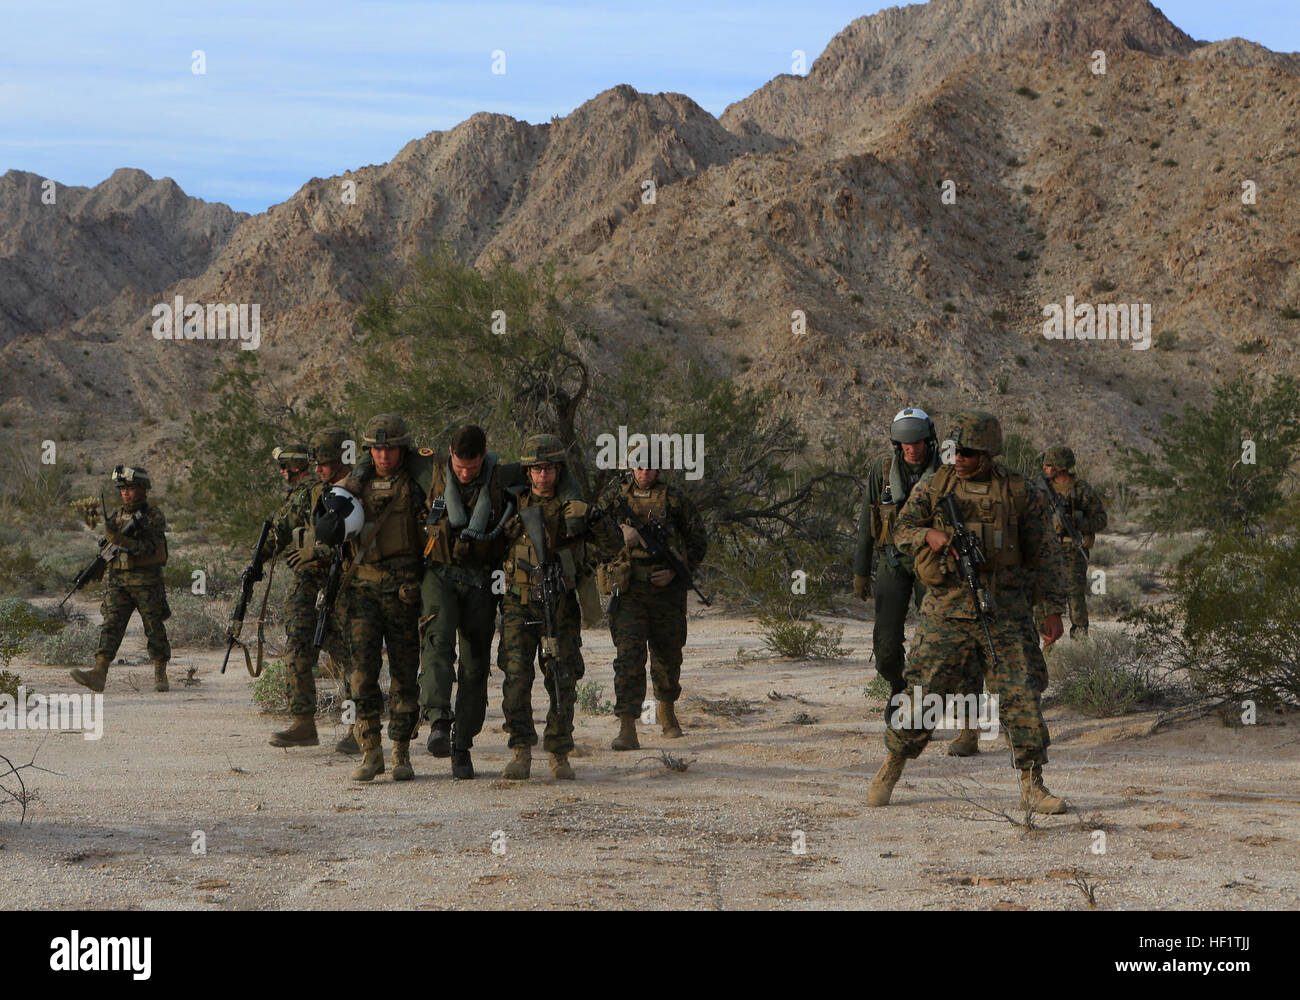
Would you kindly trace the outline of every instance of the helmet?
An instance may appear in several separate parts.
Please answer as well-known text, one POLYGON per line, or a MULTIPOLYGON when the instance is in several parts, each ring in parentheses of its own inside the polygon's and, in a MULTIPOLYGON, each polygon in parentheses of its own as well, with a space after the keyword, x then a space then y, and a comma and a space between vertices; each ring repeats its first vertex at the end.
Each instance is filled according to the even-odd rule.
POLYGON ((113 470, 111 476, 113 485, 118 488, 139 487, 148 490, 151 486, 151 480, 146 470, 138 466, 132 467, 118 464, 113 470))
POLYGON ((309 461, 308 447, 300 442, 293 442, 274 448, 272 454, 272 458, 279 463, 281 467, 288 467, 294 469, 306 469, 309 461))
POLYGON ((386 447, 409 446, 411 441, 407 424, 401 416, 394 414, 379 414, 371 419, 366 425, 363 436, 363 448, 369 448, 373 446, 386 447))
POLYGON ((1042 464, 1054 466, 1059 469, 1072 470, 1076 462, 1074 452, 1068 447, 1063 445, 1056 445, 1049 448, 1043 455, 1042 464))
POLYGON ((933 422, 927 413, 919 408, 907 407, 897 413, 891 422, 890 431, 891 442, 901 444, 935 440, 937 436, 933 422))
POLYGON ((309 442, 310 453, 317 464, 341 460, 344 443, 347 439, 347 430, 337 427, 328 427, 320 430, 313 434, 309 442))
POLYGON ((998 418, 985 411, 968 411, 955 415, 950 436, 956 447, 985 452, 992 456, 1000 454, 1002 450, 1002 432, 998 418))
POLYGON ((358 537, 365 522, 365 513, 362 504, 353 494, 339 486, 330 486, 323 490, 313 511, 315 535, 318 543, 335 546, 358 537))
POLYGON ((566 450, 561 440, 553 434, 537 434, 529 437, 524 444, 520 461, 522 466, 529 467, 544 463, 562 463, 567 461, 566 450))

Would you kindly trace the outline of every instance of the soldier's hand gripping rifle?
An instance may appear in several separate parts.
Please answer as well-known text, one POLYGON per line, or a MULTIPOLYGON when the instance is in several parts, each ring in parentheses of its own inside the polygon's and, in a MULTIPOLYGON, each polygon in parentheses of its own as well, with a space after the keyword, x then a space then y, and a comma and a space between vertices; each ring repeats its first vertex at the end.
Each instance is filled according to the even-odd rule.
POLYGON ((685 581, 688 587, 695 592, 705 606, 711 606, 711 602, 695 585, 692 574, 684 562, 673 553, 669 544, 670 536, 667 527, 656 519, 642 519, 633 511, 625 495, 620 493, 607 509, 601 510, 593 508, 590 516, 593 521, 605 516, 613 516, 636 530, 642 539, 645 549, 653 561, 661 564, 672 570, 677 577, 685 581))
POLYGON ((232 650, 239 641, 239 637, 255 585, 263 578, 264 557, 263 552, 272 527, 271 520, 266 520, 263 524, 251 562, 241 575, 240 593, 232 615, 228 633, 228 644, 220 672, 224 674, 232 650))
POLYGON ((564 668, 558 649, 558 621, 560 606, 566 591, 561 563, 556 554, 548 551, 544 521, 541 507, 523 507, 518 514, 538 562, 536 566, 530 568, 530 601, 541 608, 541 619, 527 624, 542 624, 541 652, 544 665, 548 665, 553 679, 555 702, 559 710, 561 672, 564 668))
MULTIPOLYGON (((60 609, 74 594, 88 583, 101 579, 108 565, 121 552, 121 546, 110 542, 105 538, 99 538, 97 556, 77 574, 71 588, 58 605, 60 609)), ((124 527, 116 533, 133 538, 143 525, 145 520, 144 510, 139 510, 134 513, 124 527)), ((115 530, 109 519, 102 493, 101 495, 101 508, 106 529, 115 530)))
POLYGON ((989 648, 992 666, 997 669, 999 662, 989 623, 989 617, 994 611, 993 602, 980 580, 980 569, 986 561, 979 538, 965 527, 961 519, 954 493, 949 493, 939 500, 940 510, 943 518, 954 534, 949 545, 956 557, 958 572, 971 594, 977 617, 985 633, 989 648))
POLYGON ((1086 564, 1090 563, 1090 555, 1081 534, 1071 519, 1064 510, 1065 498, 1056 493, 1044 475, 1040 474, 1038 478, 1042 489, 1050 503, 1055 521, 1070 538, 1071 542, 1082 555, 1086 564))
POLYGON ((317 618, 313 640, 313 646, 318 649, 322 646, 329 619, 332 615, 341 586, 342 567, 345 549, 344 545, 335 545, 333 549, 333 553, 325 585, 318 595, 317 602, 317 618))

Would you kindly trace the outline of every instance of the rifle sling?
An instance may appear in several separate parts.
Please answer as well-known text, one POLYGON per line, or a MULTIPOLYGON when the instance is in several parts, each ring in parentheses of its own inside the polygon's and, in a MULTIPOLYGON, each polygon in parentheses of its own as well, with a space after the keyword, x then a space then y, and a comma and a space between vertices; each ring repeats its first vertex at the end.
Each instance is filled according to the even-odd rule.
POLYGON ((255 679, 261 676, 264 669, 264 628, 266 617, 266 612, 276 561, 272 560, 267 576, 267 580, 257 622, 257 645, 256 668, 254 668, 247 644, 234 637, 235 644, 239 646, 244 656, 246 669, 250 677, 255 679))

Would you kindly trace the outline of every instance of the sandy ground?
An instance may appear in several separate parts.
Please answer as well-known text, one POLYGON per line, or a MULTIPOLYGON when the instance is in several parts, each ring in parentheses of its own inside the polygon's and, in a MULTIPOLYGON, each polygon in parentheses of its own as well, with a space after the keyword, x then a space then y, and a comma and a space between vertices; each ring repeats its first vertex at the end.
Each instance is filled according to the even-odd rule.
MULTIPOLYGON (((265 742, 280 721, 256 712, 242 666, 218 675, 219 653, 178 650, 169 694, 154 694, 137 617, 119 654, 136 665, 113 667, 105 694, 105 735, 96 743, 75 734, 1 733, 3 752, 18 764, 32 758, 55 773, 22 772, 38 795, 21 827, 15 803, 0 805, 0 900, 5 908, 639 908, 991 908, 1074 909, 1088 906, 1076 876, 1093 885, 1098 908, 1300 909, 1300 726, 1295 715, 1267 714, 1254 726, 1231 728, 1212 716, 1150 733, 1155 713, 1092 721, 1057 707, 1047 713, 1054 740, 1046 782, 1074 808, 1027 831, 953 794, 955 781, 981 805, 1017 816, 1016 775, 1000 742, 974 759, 949 758, 938 740, 907 770, 888 809, 866 807, 865 786, 882 758, 880 705, 865 699, 870 622, 844 620, 851 659, 830 663, 798 663, 764 656, 755 623, 710 612, 692 618, 679 714, 687 735, 672 742, 641 724, 642 752, 613 752, 614 717, 577 714, 576 782, 553 782, 540 753, 526 784, 499 779, 508 755, 500 728, 500 673, 493 673, 487 724, 475 750, 476 781, 452 782, 448 762, 415 752, 416 781, 397 785, 386 774, 367 786, 347 779, 354 762, 329 748, 342 730, 325 723, 320 747, 279 751, 265 742), (756 711, 733 718, 707 713, 701 699, 748 698, 756 711), (684 773, 647 758, 663 747, 692 762, 684 773), (180 684, 187 666, 199 667, 197 686, 180 684), (207 854, 194 853, 195 831, 203 831, 207 854)), ((607 631, 584 632, 587 673, 612 697, 611 644, 607 631)), ((65 670, 15 663, 29 689, 49 693, 75 690, 65 670)))

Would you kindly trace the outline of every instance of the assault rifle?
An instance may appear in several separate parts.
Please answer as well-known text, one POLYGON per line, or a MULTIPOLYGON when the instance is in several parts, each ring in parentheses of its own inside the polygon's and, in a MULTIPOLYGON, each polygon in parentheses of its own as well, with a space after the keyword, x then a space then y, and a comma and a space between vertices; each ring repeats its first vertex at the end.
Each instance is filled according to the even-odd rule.
POLYGON ((677 577, 685 581, 688 587, 695 592, 705 606, 711 606, 711 602, 695 585, 692 574, 684 562, 671 551, 669 543, 670 535, 667 527, 656 518, 642 519, 633 511, 625 495, 621 493, 605 509, 592 508, 588 518, 592 521, 608 516, 619 519, 635 529, 641 537, 646 551, 654 561, 672 570, 677 577))
MULTIPOLYGON (((96 557, 77 574, 71 588, 58 605, 60 609, 74 594, 88 583, 101 579, 108 565, 121 551, 122 547, 101 537, 98 542, 98 551, 96 557)), ((135 512, 119 533, 128 537, 134 537, 135 533, 143 526, 146 517, 142 509, 135 512)), ((112 528, 103 495, 101 492, 101 507, 106 528, 112 528)))
POLYGON ((220 672, 224 674, 232 650, 239 641, 239 637, 253 592, 255 584, 263 578, 264 557, 263 553, 272 525, 270 520, 266 520, 263 524, 253 555, 252 561, 241 575, 240 593, 233 612, 228 632, 228 644, 220 672))
POLYGON ((1073 522, 1073 518, 1067 515, 1064 510, 1065 498, 1057 494, 1044 475, 1040 474, 1038 478, 1044 492, 1051 505, 1054 517, 1057 523, 1070 538, 1072 543, 1082 555, 1086 564, 1090 563, 1090 555, 1081 534, 1073 522))
POLYGON ((994 669, 1000 666, 989 623, 989 617, 994 611, 993 602, 980 580, 980 569, 987 561, 978 537, 964 526, 958 509, 955 494, 949 493, 940 499, 939 504, 943 518, 954 533, 949 546, 956 555, 959 574, 971 593, 977 618, 984 630, 989 647, 992 665, 994 669))
POLYGON ((325 585, 318 595, 316 604, 317 617, 313 641, 313 646, 318 649, 322 646, 329 619, 333 613, 341 585, 342 564, 344 557, 344 545, 333 546, 333 554, 325 585))
POLYGON ((530 574, 530 604, 534 598, 541 611, 541 620, 527 623, 542 625, 541 655, 544 665, 549 665, 553 680, 556 708, 560 707, 560 688, 562 661, 558 654, 558 619, 561 602, 566 594, 561 563, 547 547, 544 521, 541 507, 534 506, 521 508, 518 515, 538 561, 535 567, 523 566, 530 574))

